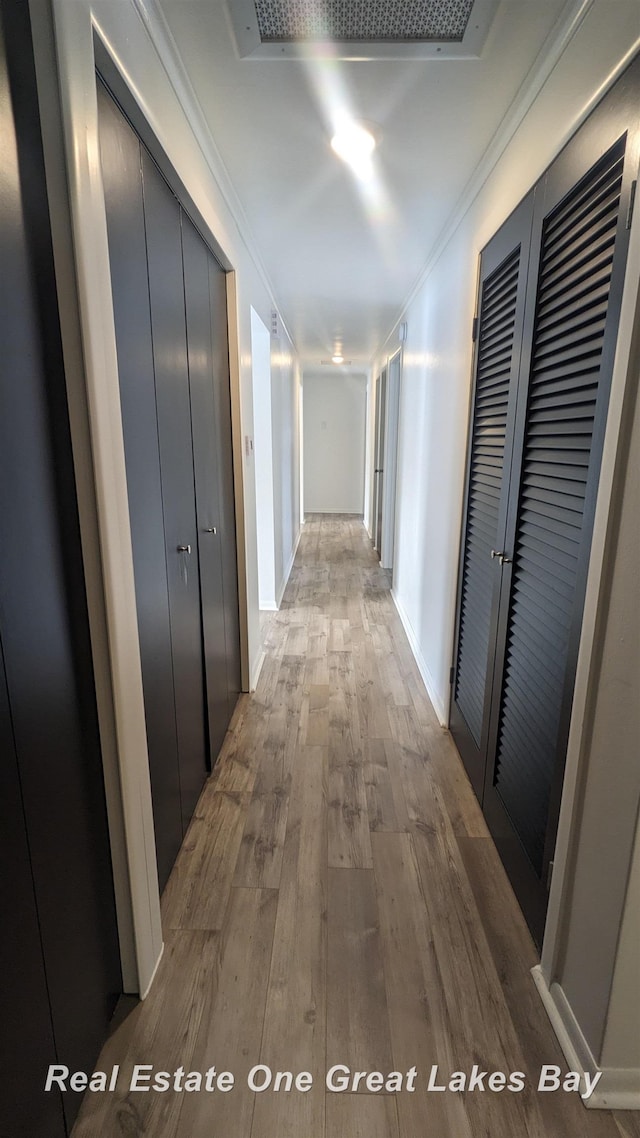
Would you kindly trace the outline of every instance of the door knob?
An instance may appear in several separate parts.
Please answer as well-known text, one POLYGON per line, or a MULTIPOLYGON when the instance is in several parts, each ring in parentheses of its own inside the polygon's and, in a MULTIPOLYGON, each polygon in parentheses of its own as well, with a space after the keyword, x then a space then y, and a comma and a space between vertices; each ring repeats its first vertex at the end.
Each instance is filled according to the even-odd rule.
POLYGON ((381 473, 383 472, 383 468, 377 468, 373 470, 375 474, 381 473))
POLYGON ((208 527, 210 528, 205 528, 204 532, 207 533, 213 534, 217 534, 217 528, 215 527, 208 527))
POLYGON ((501 566, 505 564, 512 564, 512 559, 507 556, 503 551, 497 551, 493 549, 489 552, 492 559, 497 559, 501 566))
POLYGON ((177 551, 180 552, 190 554, 191 552, 191 548, 190 544, 186 545, 177 545, 177 551))

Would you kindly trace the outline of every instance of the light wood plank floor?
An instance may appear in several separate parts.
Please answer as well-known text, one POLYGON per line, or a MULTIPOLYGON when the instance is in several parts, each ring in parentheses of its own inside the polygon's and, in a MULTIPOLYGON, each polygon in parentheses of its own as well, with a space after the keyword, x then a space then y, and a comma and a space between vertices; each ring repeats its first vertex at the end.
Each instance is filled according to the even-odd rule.
POLYGON ((389 593, 388 575, 380 569, 361 522, 353 517, 313 515, 307 521, 281 611, 264 622, 266 656, 256 694, 241 698, 214 773, 205 788, 163 899, 165 953, 151 993, 143 1005, 124 1000, 97 1069, 121 1065, 117 1092, 86 1095, 74 1138, 457 1138, 625 1138, 638 1134, 638 1115, 585 1110, 576 1094, 536 1092, 541 1064, 565 1065, 530 976, 536 953, 451 739, 436 721, 389 593), (146 1063, 159 1070, 232 1071, 237 1082, 231 1091, 128 1092, 132 1065, 146 1063), (526 1071, 528 1087, 522 1092, 428 1093, 425 1086, 433 1063, 443 1076, 475 1065, 486 1071, 526 1071), (325 1072, 336 1063, 367 1072, 417 1069, 414 1091, 379 1092, 365 1085, 340 1093, 325 1091, 325 1072), (312 1089, 255 1092, 245 1082, 254 1065, 314 1076, 312 1089))

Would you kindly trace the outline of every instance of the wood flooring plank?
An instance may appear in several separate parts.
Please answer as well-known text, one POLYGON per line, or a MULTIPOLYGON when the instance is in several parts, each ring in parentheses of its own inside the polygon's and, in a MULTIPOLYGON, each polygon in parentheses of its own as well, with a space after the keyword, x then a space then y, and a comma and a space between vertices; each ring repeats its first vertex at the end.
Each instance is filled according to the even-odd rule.
POLYGON ((345 740, 345 753, 359 753, 362 739, 358 715, 358 694, 355 662, 351 653, 329 651, 327 655, 329 674, 329 721, 333 743, 339 745, 341 740, 345 740))
POLYGON ((291 781, 291 771, 285 757, 286 750, 278 760, 263 762, 258 773, 248 809, 233 880, 235 886, 258 888, 277 889, 280 878, 291 781))
POLYGON ((192 929, 221 929, 228 900, 244 826, 249 796, 234 792, 218 791, 208 784, 203 792, 162 898, 163 929, 187 928, 192 929))
POLYGON ((340 591, 339 585, 332 580, 327 601, 327 612, 332 620, 347 620, 349 608, 348 599, 344 593, 340 591))
POLYGON ((268 657, 264 662, 256 692, 252 697, 244 694, 239 697, 231 724, 227 732, 217 761, 214 767, 209 784, 219 791, 250 793, 254 784, 260 753, 280 666, 279 659, 268 657))
POLYGON ((333 750, 330 742, 329 751, 328 845, 328 865, 335 868, 371 869, 372 865, 367 796, 363 770, 359 757, 353 756, 345 761, 343 749, 333 750))
POLYGON ((404 1073, 416 1066, 420 1076, 414 1093, 400 1092, 397 1097, 400 1138, 418 1138, 423 1135, 436 1135, 440 1138, 478 1138, 471 1128, 462 1095, 428 1094, 425 1078, 435 1060, 454 1071, 458 1065, 434 955, 433 942, 411 837, 407 834, 373 833, 372 844, 394 1068, 404 1073))
POLYGON ((326 1116, 326 1138, 399 1138, 397 1111, 394 1095, 335 1093, 329 1093, 327 1097, 326 1116))
POLYGON ((182 1066, 191 1069, 201 1024, 209 1019, 217 991, 220 932, 180 931, 166 933, 164 952, 151 992, 145 1001, 139 1003, 110 1036, 102 1050, 96 1069, 110 1072, 115 1063, 121 1065, 115 1092, 87 1093, 73 1131, 73 1138, 140 1138, 144 1135, 152 1135, 156 1138, 182 1138, 184 1132, 179 1123, 182 1100, 177 1092, 129 1091, 134 1065, 148 1063, 171 1072, 182 1066))
POLYGON ((247 1085, 247 1074, 258 1061, 277 906, 277 893, 272 890, 233 888, 220 941, 216 998, 209 1015, 201 1019, 193 1055, 193 1070, 207 1071, 214 1064, 218 1070, 229 1070, 235 1075, 235 1086, 228 1092, 202 1090, 183 1095, 179 1124, 180 1134, 194 1138, 226 1138, 233 1134, 244 1135, 250 1133, 255 1094, 247 1085))
MULTIPOLYGON (((617 1132, 620 1138, 640 1138, 640 1111, 618 1111, 614 1112, 613 1117, 617 1127, 617 1132)), ((592 1114, 599 1113, 592 1110, 592 1114)), ((591 1138, 590 1132, 588 1137, 591 1138)))
MULTIPOLYGON (((330 618, 321 612, 314 612, 310 618, 309 625, 308 639, 307 660, 323 659, 326 657, 328 642, 330 623, 330 618)), ((316 585, 310 586, 317 598, 316 585)))
POLYGON ((388 756, 393 750, 393 742, 385 739, 366 739, 364 743, 363 757, 364 761, 364 776, 367 798, 369 827, 371 831, 404 832, 410 825, 398 775, 394 779, 389 767, 388 756))
POLYGON ((305 667, 305 684, 329 685, 329 669, 326 655, 322 657, 308 658, 305 667))
POLYGON ((369 832, 367 799, 362 760, 362 743, 357 715, 357 695, 353 661, 349 653, 328 652, 330 689, 329 702, 329 736, 328 751, 329 773, 328 828, 328 865, 338 868, 372 868, 369 832))
POLYGON ((433 745, 431 751, 434 775, 444 788, 448 813, 454 832, 464 836, 485 838, 490 835, 482 810, 473 790, 464 766, 448 731, 438 727, 433 734, 433 745))
MULTIPOLYGON (((411 698, 393 653, 392 645, 390 649, 386 647, 382 650, 376 649, 378 672, 379 670, 381 690, 386 701, 390 701, 397 707, 412 707, 411 698)), ((380 640, 381 627, 376 625, 372 638, 374 645, 380 640)))
MULTIPOLYGON (((461 1070, 470 1070, 475 1062, 488 1071, 523 1071, 525 1059, 490 952, 456 839, 437 793, 433 797, 434 832, 416 830, 412 836, 430 924, 444 1000, 450 1022, 456 1025, 456 1067, 461 1070)), ((528 1082, 521 1094, 467 1095, 467 1110, 474 1132, 525 1134, 530 1138, 544 1138, 546 1131, 540 1112, 536 1087, 528 1082)))
POLYGON ((357 630, 353 636, 354 656, 354 667, 359 725, 362 738, 391 738, 392 734, 379 672, 377 659, 370 635, 362 630, 357 630))
POLYGON ((286 655, 295 656, 305 656, 308 648, 308 631, 305 623, 301 621, 300 623, 291 623, 288 627, 284 651, 286 655))
POLYGON ((471 836, 486 836, 488 832, 482 813, 456 750, 447 733, 438 727, 432 730, 423 730, 413 709, 406 706, 389 706, 389 712, 393 735, 400 748, 398 752, 402 783, 410 820, 420 829, 430 831, 437 823, 439 812, 433 813, 433 794, 437 794, 445 809, 451 826, 455 832, 471 836))
POLYGON ((328 641, 328 651, 333 652, 351 652, 351 631, 349 619, 331 619, 328 641))
MULTIPOLYGON (((543 1064, 557 1064, 565 1073, 567 1065, 558 1042, 543 1008, 530 972, 538 962, 537 952, 492 839, 458 836, 457 841, 513 1024, 518 1035, 524 1059, 523 1069, 535 1085, 543 1064), (513 914, 509 921, 505 921, 505 913, 513 914)), ((584 1107, 577 1094, 553 1093, 537 1095, 539 1110, 549 1133, 579 1134, 586 1123, 584 1107)), ((618 1138, 614 1121, 607 1111, 591 1110, 588 1115, 588 1138, 618 1138)))
POLYGON ((307 677, 310 673, 310 669, 305 669, 305 685, 300 717, 299 741, 303 745, 313 745, 328 746, 329 718, 329 684, 308 682, 307 677))
POLYGON ((297 658, 285 655, 281 659, 270 712, 265 716, 259 766, 248 810, 234 875, 234 885, 258 888, 277 888, 280 877, 292 774, 294 766, 299 733, 300 715, 304 697, 302 682, 305 667, 297 658))
POLYGON ((327 1069, 336 1064, 345 1064, 353 1070, 367 1070, 389 1071, 393 1068, 375 885, 372 870, 330 868, 328 876, 328 957, 327 980, 327 1069))
POLYGON ((259 755, 265 728, 264 713, 247 717, 238 731, 228 732, 220 755, 211 776, 211 784, 217 792, 223 793, 250 794, 254 785, 258 764, 259 755))
POLYGON ((320 747, 300 747, 292 786, 266 1004, 260 1061, 275 1070, 308 1071, 313 1075, 315 1085, 308 1092, 289 1095, 262 1093, 256 1096, 251 1138, 294 1138, 324 1134, 325 1093, 327 884, 327 749, 320 747))
POLYGON ((266 615, 261 625, 265 657, 255 693, 241 696, 163 899, 165 954, 148 1000, 120 1016, 95 1068, 122 1067, 117 1094, 87 1095, 73 1138, 407 1138, 640 1138, 638 1112, 587 1111, 575 1095, 535 1093, 535 1075, 544 1061, 566 1066, 529 974, 536 954, 452 740, 436 718, 390 593, 390 574, 381 568, 359 517, 312 515, 306 522, 280 611, 266 615), (128 1093, 128 1072, 141 1061, 161 1069, 232 1069, 241 1093, 128 1093), (526 1094, 428 1092, 425 1087, 434 1062, 442 1075, 474 1067, 531 1072, 526 1094), (414 1093, 330 1093, 324 1086, 328 1059, 352 1069, 418 1071, 414 1093), (313 1090, 255 1094, 243 1086, 247 1068, 261 1061, 275 1070, 313 1073, 313 1090))

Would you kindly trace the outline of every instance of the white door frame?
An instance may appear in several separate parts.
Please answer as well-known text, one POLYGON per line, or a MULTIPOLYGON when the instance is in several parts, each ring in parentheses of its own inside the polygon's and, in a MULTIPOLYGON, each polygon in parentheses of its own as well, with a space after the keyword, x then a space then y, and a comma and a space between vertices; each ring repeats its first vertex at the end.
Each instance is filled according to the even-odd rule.
POLYGON ((259 609, 274 611, 278 608, 276 594, 275 567, 275 541, 271 379, 271 340, 269 331, 256 311, 251 306, 251 337, 254 434, 254 465, 256 489, 256 515, 258 566, 259 609))
POLYGON ((395 529, 398 437, 402 350, 401 346, 388 360, 386 366, 387 376, 385 430, 383 467, 385 472, 383 486, 382 529, 380 566, 386 569, 393 569, 395 538, 395 529))

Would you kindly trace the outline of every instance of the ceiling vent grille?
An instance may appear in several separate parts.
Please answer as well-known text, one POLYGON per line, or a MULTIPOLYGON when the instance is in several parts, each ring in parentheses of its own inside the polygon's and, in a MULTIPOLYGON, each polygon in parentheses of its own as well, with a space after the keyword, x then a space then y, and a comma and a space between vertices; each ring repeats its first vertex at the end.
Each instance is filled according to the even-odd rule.
POLYGON ((244 58, 292 58, 326 56, 343 59, 478 58, 499 0, 407 0, 403 3, 393 0, 227 0, 240 56, 244 58))
POLYGON ((469 21, 473 0, 420 0, 399 4, 394 0, 375 0, 369 3, 358 2, 346 3, 342 0, 254 0, 259 30, 262 42, 295 41, 338 42, 353 41, 377 42, 398 41, 461 41, 469 21))

